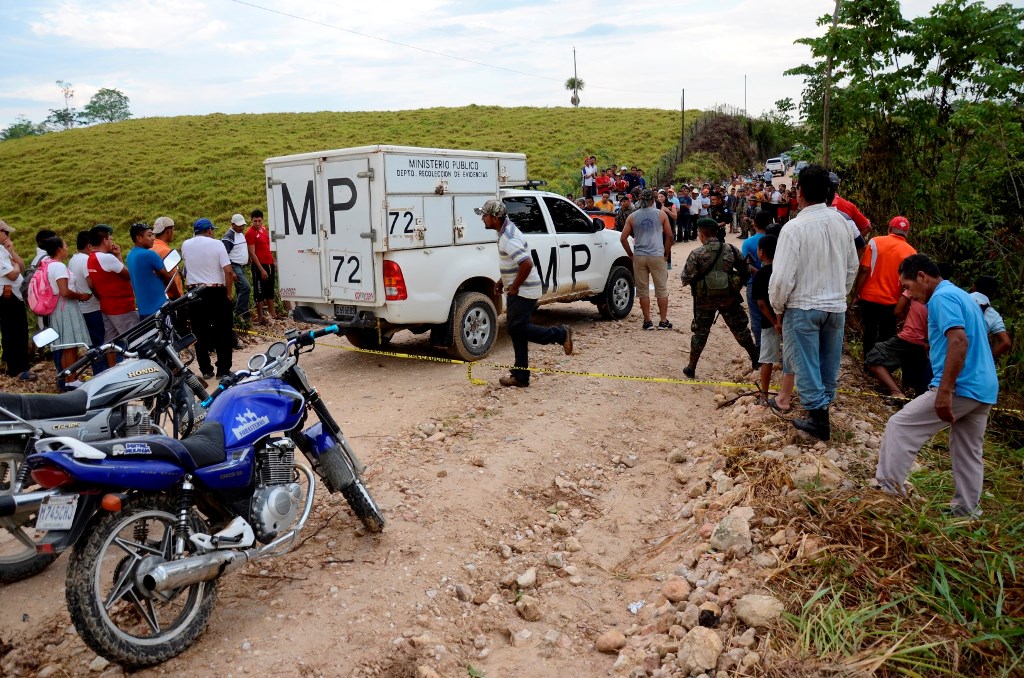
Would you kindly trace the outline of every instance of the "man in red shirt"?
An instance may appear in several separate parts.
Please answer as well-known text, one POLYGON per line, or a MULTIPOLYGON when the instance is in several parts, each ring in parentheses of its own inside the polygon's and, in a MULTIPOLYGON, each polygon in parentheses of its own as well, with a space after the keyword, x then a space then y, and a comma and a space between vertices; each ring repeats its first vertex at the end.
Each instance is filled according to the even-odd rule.
POLYGON ((264 213, 257 208, 251 212, 250 226, 245 236, 248 246, 250 263, 252 268, 253 292, 256 309, 255 322, 262 324, 266 322, 264 307, 269 317, 279 319, 275 306, 275 293, 276 267, 273 253, 270 247, 270 234, 264 223, 264 213))
MULTIPOLYGON (((138 323, 139 318, 129 272, 121 260, 121 247, 112 241, 112 229, 106 225, 96 225, 90 232, 90 242, 94 248, 87 261, 88 283, 99 303, 104 322, 104 341, 108 343, 138 323)), ((108 365, 113 366, 117 361, 117 356, 111 352, 107 357, 108 365)))
POLYGON ((896 216, 889 223, 889 235, 872 238, 865 247, 852 293, 852 300, 857 303, 863 332, 863 351, 866 358, 877 342, 884 342, 896 334, 896 306, 901 297, 902 291, 898 272, 899 266, 906 257, 916 254, 916 249, 905 241, 911 224, 904 216, 896 216))

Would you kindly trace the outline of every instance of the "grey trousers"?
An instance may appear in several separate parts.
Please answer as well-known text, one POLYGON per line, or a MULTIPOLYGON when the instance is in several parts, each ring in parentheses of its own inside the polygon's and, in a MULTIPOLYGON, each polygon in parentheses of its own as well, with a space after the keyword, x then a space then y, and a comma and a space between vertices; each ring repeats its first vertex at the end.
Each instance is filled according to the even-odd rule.
POLYGON ((889 419, 883 435, 876 472, 876 478, 884 490, 903 494, 903 484, 920 449, 934 434, 946 427, 950 428, 949 443, 955 491, 950 506, 971 514, 976 509, 981 495, 983 479, 982 445, 991 405, 968 398, 953 396, 952 407, 955 419, 952 425, 940 419, 935 412, 936 390, 929 390, 909 403, 889 419))

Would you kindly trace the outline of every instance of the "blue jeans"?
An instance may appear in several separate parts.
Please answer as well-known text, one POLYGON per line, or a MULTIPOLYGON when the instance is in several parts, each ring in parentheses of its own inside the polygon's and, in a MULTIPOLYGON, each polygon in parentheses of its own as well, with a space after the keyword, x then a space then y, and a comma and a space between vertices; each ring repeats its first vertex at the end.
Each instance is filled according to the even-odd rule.
MULTIPOLYGON (((513 344, 515 358, 514 367, 519 368, 529 368, 528 347, 529 342, 541 344, 562 344, 566 339, 566 331, 561 327, 547 327, 531 324, 532 314, 536 307, 537 300, 524 298, 517 295, 508 295, 506 302, 506 326, 513 344)), ((530 379, 530 371, 523 369, 511 369, 510 374, 521 383, 528 384, 530 379)))
MULTIPOLYGON (((85 321, 90 337, 90 348, 98 347, 104 343, 105 329, 101 310, 96 310, 91 312, 83 313, 83 317, 85 321)), ((98 375, 108 367, 105 355, 94 361, 92 365, 93 375, 98 375)))
MULTIPOLYGON (((746 286, 746 298, 748 306, 748 312, 750 319, 751 330, 758 353, 760 353, 761 341, 761 314, 756 301, 752 296, 752 282, 748 282, 746 286)), ((753 271, 752 273, 751 281, 753 276, 753 271)))
POLYGON ((791 308, 786 308, 783 318, 783 350, 787 361, 794 372, 801 404, 806 410, 824 409, 835 399, 844 335, 845 313, 839 313, 791 308))
POLYGON ((245 317, 249 310, 250 304, 251 291, 252 287, 247 274, 246 267, 238 264, 232 264, 232 269, 236 276, 235 285, 235 290, 236 296, 234 314, 239 317, 245 317))

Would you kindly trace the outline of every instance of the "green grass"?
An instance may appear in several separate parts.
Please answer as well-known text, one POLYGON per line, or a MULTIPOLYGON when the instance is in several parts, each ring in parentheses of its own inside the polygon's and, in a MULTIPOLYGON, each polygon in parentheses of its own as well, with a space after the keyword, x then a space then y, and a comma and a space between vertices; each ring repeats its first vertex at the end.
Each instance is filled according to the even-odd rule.
MULTIPOLYGON (((127 245, 127 226, 134 221, 152 222, 159 215, 169 215, 179 224, 190 224, 198 217, 209 217, 220 227, 226 226, 231 214, 265 206, 263 159, 272 156, 373 144, 387 144, 527 153, 530 178, 548 180, 552 191, 578 190, 578 176, 584 155, 597 154, 599 166, 633 164, 652 170, 666 168, 679 136, 679 115, 677 111, 646 109, 507 108, 472 106, 389 112, 374 112, 231 115, 136 119, 0 143, 0 217, 17 229, 13 240, 22 254, 31 254, 35 231, 49 227, 73 241, 74 234, 99 222, 113 225, 116 239, 127 245)), ((178 229, 178 241, 191 235, 188 229, 178 229)), ((701 114, 689 111, 688 122, 701 114)))
MULTIPOLYGON (((853 493, 839 498, 834 491, 807 498, 813 521, 802 525, 843 549, 791 571, 787 586, 804 601, 798 614, 788 615, 790 630, 802 657, 876 675, 941 676, 976 675, 1015 676, 1024 674, 1024 526, 1024 450, 989 444, 985 451, 986 492, 981 505, 985 512, 981 520, 952 519, 939 514, 954 491, 945 436, 939 435, 919 456, 923 469, 911 477, 918 497, 910 501, 896 501, 873 494, 853 493)), ((991 441, 999 436, 991 430, 991 441)))

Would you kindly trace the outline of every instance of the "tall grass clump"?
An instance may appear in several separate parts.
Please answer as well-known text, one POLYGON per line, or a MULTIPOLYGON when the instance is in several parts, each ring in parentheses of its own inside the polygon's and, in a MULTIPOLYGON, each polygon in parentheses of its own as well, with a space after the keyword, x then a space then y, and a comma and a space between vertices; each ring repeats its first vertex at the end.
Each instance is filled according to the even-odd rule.
POLYGON ((940 436, 920 454, 921 470, 910 476, 915 490, 910 500, 898 500, 871 490, 850 492, 807 492, 803 497, 807 510, 794 517, 793 525, 821 541, 823 549, 778 573, 781 583, 799 603, 799 613, 788 614, 788 630, 797 651, 776 670, 813 665, 824 671, 862 675, 951 676, 1018 676, 1024 674, 1024 525, 1024 449, 993 444, 986 446, 984 513, 980 520, 948 518, 940 513, 954 491, 946 439, 940 436))

